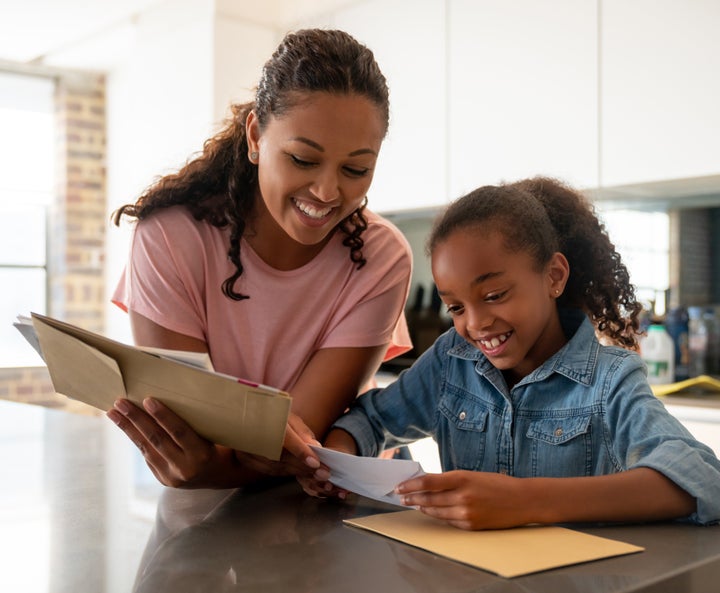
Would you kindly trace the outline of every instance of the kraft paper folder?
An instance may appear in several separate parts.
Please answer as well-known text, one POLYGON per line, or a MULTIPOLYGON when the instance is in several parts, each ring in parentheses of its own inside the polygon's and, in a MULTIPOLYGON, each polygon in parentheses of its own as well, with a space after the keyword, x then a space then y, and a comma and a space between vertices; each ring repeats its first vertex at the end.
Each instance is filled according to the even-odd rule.
MULTIPOLYGON (((32 323, 55 390, 59 393, 105 411, 111 409, 116 399, 126 397, 140 405, 144 398, 152 396, 165 404, 188 423, 196 432, 213 442, 238 450, 263 456, 275 460, 280 458, 291 400, 287 393, 165 358, 113 340, 58 320, 32 312, 32 323)), ((18 327, 32 345, 32 337, 18 327)))
POLYGON ((415 509, 373 515, 357 519, 343 520, 346 524, 364 529, 459 562, 509 578, 579 563, 644 551, 641 547, 560 527, 550 526, 531 526, 500 530, 474 531, 464 531, 423 514, 415 509))

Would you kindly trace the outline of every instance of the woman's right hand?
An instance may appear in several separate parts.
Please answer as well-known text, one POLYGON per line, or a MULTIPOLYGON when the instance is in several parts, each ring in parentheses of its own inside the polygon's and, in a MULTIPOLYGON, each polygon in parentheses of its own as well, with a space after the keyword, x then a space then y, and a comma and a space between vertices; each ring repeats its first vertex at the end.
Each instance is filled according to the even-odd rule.
POLYGON ((213 443, 201 437, 183 420, 158 400, 147 398, 141 408, 126 399, 117 400, 114 407, 106 415, 121 428, 142 453, 148 466, 159 481, 166 486, 181 488, 228 488, 237 487, 263 476, 296 475, 311 476, 318 471, 322 472, 321 464, 307 444, 318 444, 310 430, 298 416, 291 414, 287 425, 284 448, 281 460, 273 461, 263 457, 230 449, 213 443))
POLYGON ((232 450, 216 445, 198 435, 189 425, 166 406, 154 398, 146 398, 141 408, 127 399, 118 399, 113 408, 107 412, 107 416, 125 433, 141 452, 148 466, 159 481, 164 485, 177 488, 234 487, 240 485, 229 482, 234 472, 230 471, 233 461, 232 450))

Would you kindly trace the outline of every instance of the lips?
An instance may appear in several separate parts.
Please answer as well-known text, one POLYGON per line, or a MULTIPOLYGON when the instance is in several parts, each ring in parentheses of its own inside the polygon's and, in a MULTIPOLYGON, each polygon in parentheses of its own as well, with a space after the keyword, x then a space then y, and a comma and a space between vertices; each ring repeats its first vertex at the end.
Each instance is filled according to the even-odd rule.
POLYGON ((319 208, 313 204, 293 198, 292 200, 297 209, 306 216, 314 220, 321 220, 327 217, 332 211, 334 207, 327 207, 319 208))
POLYGON ((497 335, 487 339, 478 339, 477 341, 485 351, 491 353, 499 349, 513 333, 512 331, 497 335))

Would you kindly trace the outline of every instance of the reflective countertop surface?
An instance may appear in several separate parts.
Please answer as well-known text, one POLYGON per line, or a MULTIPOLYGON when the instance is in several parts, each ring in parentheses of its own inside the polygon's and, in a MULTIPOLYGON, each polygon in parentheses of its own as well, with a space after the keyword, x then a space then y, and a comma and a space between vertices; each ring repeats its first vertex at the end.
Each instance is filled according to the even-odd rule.
POLYGON ((341 519, 399 509, 359 497, 350 497, 347 502, 314 499, 305 495, 293 481, 249 489, 181 491, 159 487, 136 451, 113 424, 103 417, 83 416, 22 404, 0 402, 0 461, 4 467, 0 512, 0 591, 17 593, 212 592, 393 592, 592 593, 597 592, 694 593, 717 592, 720 579, 720 527, 707 528, 671 523, 636 526, 575 526, 582 531, 646 547, 645 552, 510 579, 506 579, 343 524, 341 519))

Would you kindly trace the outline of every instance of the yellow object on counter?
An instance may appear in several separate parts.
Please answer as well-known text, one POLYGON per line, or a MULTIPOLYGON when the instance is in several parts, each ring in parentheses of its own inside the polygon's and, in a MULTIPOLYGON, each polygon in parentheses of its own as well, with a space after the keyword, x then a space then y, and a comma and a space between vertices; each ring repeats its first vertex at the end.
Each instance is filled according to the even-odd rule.
POLYGON ((699 375, 699 376, 678 382, 667 384, 650 385, 653 392, 657 397, 678 393, 691 388, 694 394, 700 391, 711 392, 720 392, 720 380, 708 375, 699 375))

